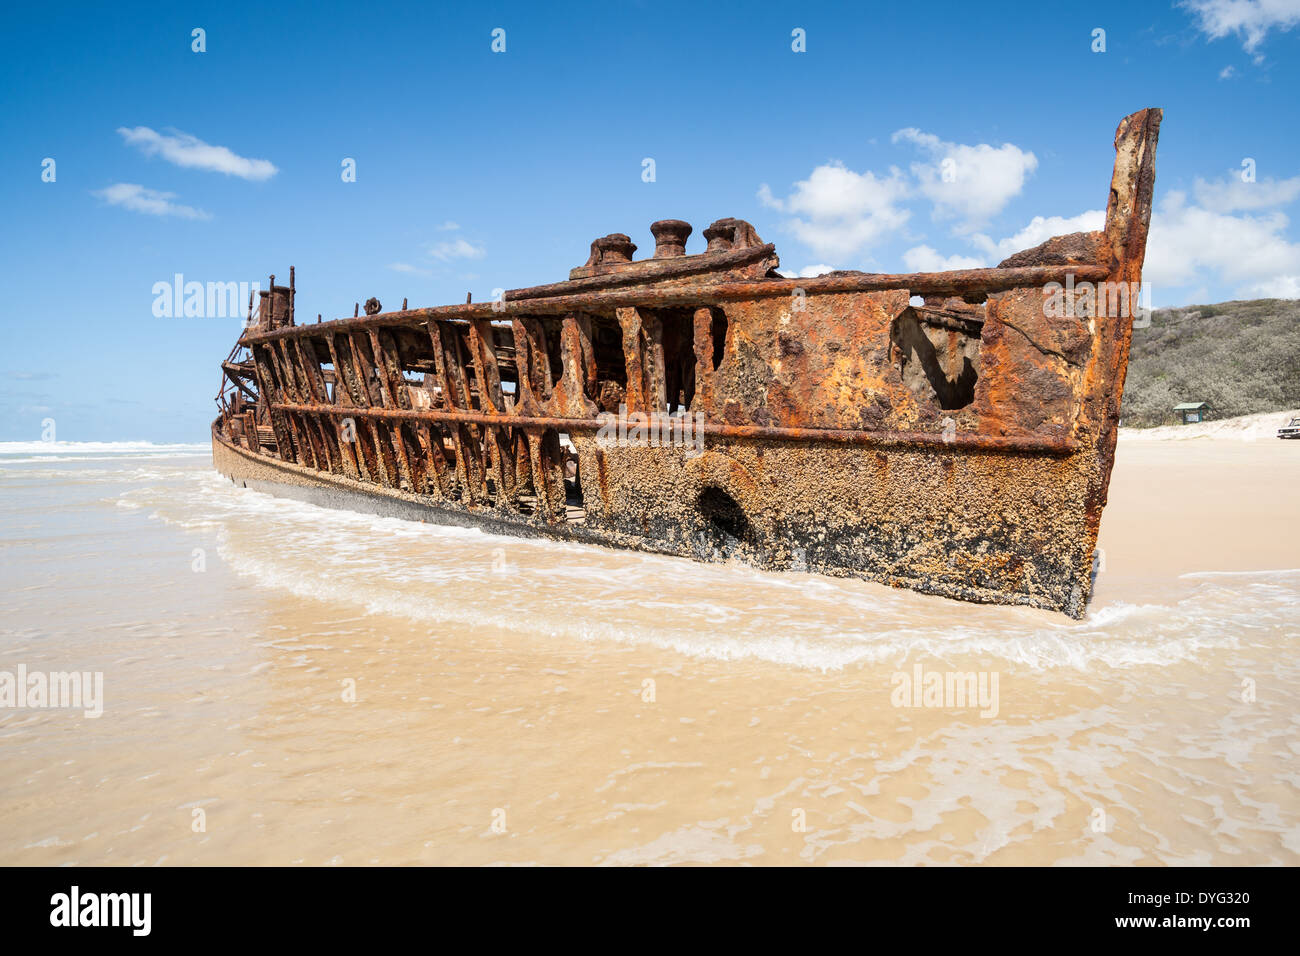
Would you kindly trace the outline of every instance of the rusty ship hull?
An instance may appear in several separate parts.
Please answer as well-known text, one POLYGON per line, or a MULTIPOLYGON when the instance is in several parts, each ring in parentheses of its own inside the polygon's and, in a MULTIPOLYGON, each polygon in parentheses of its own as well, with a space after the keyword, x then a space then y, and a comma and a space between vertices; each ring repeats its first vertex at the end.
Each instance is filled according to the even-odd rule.
POLYGON ((1149 222, 1160 111, 1149 108, 1120 122, 1104 230, 1054 238, 988 269, 901 275, 840 272, 806 280, 780 277, 775 251, 744 220, 720 219, 704 231, 707 251, 686 255, 690 225, 673 219, 654 223, 654 257, 635 261, 630 237, 615 233, 592 242, 590 258, 563 282, 507 292, 498 302, 383 312, 374 299, 350 318, 299 324, 294 316, 294 285, 269 287, 226 363, 212 439, 215 468, 245 487, 355 510, 716 561, 737 559, 762 568, 851 576, 967 601, 1025 605, 1082 617, 1091 591, 1094 552, 1114 458, 1120 404, 1149 222))

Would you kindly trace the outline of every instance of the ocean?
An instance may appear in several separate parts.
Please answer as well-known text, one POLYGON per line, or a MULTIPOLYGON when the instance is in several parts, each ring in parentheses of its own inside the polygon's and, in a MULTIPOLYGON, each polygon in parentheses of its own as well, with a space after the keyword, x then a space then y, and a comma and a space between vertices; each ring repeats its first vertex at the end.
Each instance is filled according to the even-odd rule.
POLYGON ((332 511, 239 488, 213 471, 206 444, 0 442, 0 864, 994 864, 1297 864, 1300 859, 1300 507, 1294 493, 1300 443, 1260 440, 1122 441, 1101 537, 1095 597, 1081 622, 1039 610, 971 605, 853 580, 753 570, 332 511), (56 698, 54 674, 100 675, 98 709, 56 698), (42 701, 17 685, 18 670, 49 682, 42 701))

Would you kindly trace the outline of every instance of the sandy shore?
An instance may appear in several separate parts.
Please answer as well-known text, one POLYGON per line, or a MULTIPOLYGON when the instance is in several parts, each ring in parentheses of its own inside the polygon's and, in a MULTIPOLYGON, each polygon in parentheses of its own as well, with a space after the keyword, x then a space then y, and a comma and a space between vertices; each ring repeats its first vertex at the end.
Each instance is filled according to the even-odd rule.
POLYGON ((1104 562, 1088 617, 1079 623, 1044 611, 963 604, 853 581, 784 575, 327 512, 230 488, 202 460, 2 461, 0 667, 100 670, 106 678, 103 717, 54 710, 0 710, 0 862, 54 864, 684 863, 1293 864, 1300 862, 1300 811, 1295 716, 1300 710, 1300 510, 1291 491, 1300 472, 1300 441, 1135 441, 1122 439, 1101 538, 1104 562), (898 694, 919 671, 997 681, 994 705, 898 694))
POLYGON ((1100 578, 1098 601, 1105 601, 1107 588, 1129 591, 1155 581, 1198 571, 1235 571, 1300 568, 1300 497, 1292 492, 1300 471, 1300 443, 1268 437, 1252 440, 1212 438, 1159 440, 1125 437, 1121 439, 1098 547, 1104 552, 1107 573, 1100 578))
POLYGON ((1208 439, 1237 441, 1276 440, 1277 429, 1285 426, 1294 418, 1300 417, 1300 408, 1289 411, 1263 413, 1189 424, 1178 424, 1147 428, 1121 427, 1120 433, 1122 441, 1183 441, 1208 439))

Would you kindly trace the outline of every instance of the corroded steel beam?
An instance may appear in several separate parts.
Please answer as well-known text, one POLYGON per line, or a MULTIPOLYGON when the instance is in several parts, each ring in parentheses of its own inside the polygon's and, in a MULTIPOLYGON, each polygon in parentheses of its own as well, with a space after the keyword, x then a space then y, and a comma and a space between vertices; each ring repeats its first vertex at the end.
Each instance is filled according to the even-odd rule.
POLYGON ((804 279, 778 279, 690 284, 677 287, 616 290, 491 303, 454 305, 379 314, 362 318, 338 319, 326 323, 244 333, 245 345, 295 335, 320 335, 327 331, 351 331, 385 325, 410 327, 433 320, 503 319, 519 315, 558 315, 573 311, 610 311, 618 307, 651 307, 717 305, 730 301, 789 296, 801 289, 805 296, 847 292, 863 292, 905 289, 916 295, 974 295, 1019 288, 1041 287, 1054 282, 1064 284, 1069 275, 1076 282, 1099 282, 1112 275, 1107 265, 1075 264, 978 269, 936 273, 831 275, 804 279))
POLYGON ((229 381, 255 401, 258 397, 257 392, 247 384, 244 377, 251 377, 255 379, 255 372, 228 361, 222 363, 222 369, 229 381))
MULTIPOLYGON (((362 330, 352 334, 353 355, 368 406, 383 406, 375 359, 370 350, 368 330, 362 330), (370 381, 374 373, 374 382, 370 381)), ((371 430, 379 466, 381 482, 387 487, 396 488, 400 486, 400 476, 388 426, 382 421, 374 421, 371 430)))
MULTIPOLYGON (((860 445, 907 445, 981 450, 1026 452, 1053 455, 1068 455, 1077 449, 1072 440, 1051 440, 958 433, 946 436, 940 433, 806 428, 705 423, 693 426, 705 434, 719 437, 804 442, 824 441, 860 445)), ((522 428, 551 429, 566 432, 596 432, 605 425, 602 420, 488 414, 470 411, 446 411, 438 409, 398 410, 378 408, 357 409, 326 405, 309 405, 290 403, 273 403, 271 408, 287 412, 333 415, 343 417, 355 415, 369 418, 485 425, 509 425, 522 428)))
MULTIPOLYGON (((391 336, 385 330, 373 328, 369 330, 369 343, 371 347, 383 406, 390 409, 409 407, 409 400, 406 395, 391 336)), ((390 430, 387 440, 394 446, 399 476, 414 488, 416 481, 413 471, 410 453, 400 426, 390 430)))
POLYGON ((775 247, 772 243, 713 255, 687 256, 666 260, 648 260, 629 264, 629 271, 601 274, 570 279, 566 281, 506 291, 503 296, 505 302, 573 294, 596 289, 609 289, 613 287, 669 279, 678 279, 741 266, 775 256, 775 247))

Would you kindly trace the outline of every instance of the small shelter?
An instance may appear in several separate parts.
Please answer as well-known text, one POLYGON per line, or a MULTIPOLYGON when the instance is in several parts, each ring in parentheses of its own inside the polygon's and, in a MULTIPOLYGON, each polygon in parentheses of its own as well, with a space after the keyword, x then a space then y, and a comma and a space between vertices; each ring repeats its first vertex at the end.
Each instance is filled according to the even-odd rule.
POLYGON ((1174 406, 1174 411, 1181 415, 1182 424, 1189 424, 1201 422, 1207 420, 1212 409, 1208 402, 1196 402, 1194 403, 1181 403, 1174 406))

